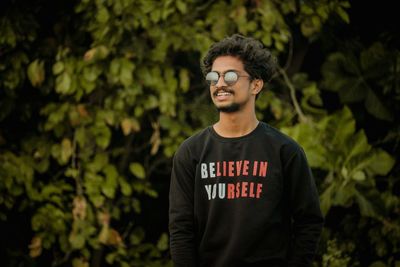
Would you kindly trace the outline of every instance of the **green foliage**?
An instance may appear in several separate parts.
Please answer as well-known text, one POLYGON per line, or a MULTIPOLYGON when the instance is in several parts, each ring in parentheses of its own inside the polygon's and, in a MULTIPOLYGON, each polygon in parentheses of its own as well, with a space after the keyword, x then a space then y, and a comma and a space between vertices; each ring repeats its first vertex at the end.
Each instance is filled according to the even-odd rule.
MULTIPOLYGON (((0 64, 0 219, 7 221, 14 212, 28 214, 32 231, 31 244, 24 244, 21 254, 28 248, 31 261, 49 260, 53 266, 67 265, 82 267, 97 261, 104 266, 172 266, 168 256, 168 235, 161 230, 151 239, 146 233, 153 221, 141 222, 141 216, 158 213, 158 209, 146 209, 146 199, 162 196, 155 184, 157 176, 168 179, 171 158, 181 142, 196 131, 215 121, 217 115, 208 100, 208 94, 199 69, 200 59, 214 41, 236 32, 258 38, 278 56, 286 55, 293 41, 292 33, 302 34, 305 39, 314 41, 321 37, 322 26, 339 19, 349 24, 347 10, 350 6, 349 1, 254 1, 232 0, 204 1, 193 0, 163 1, 132 0, 36 1, 15 0, 5 4, 6 10, 0 20, 1 59, 0 64)), ((357 128, 355 119, 349 107, 329 113, 322 98, 323 90, 329 90, 338 94, 343 104, 364 103, 367 112, 382 120, 395 121, 398 101, 398 50, 387 50, 384 43, 377 43, 366 48, 349 51, 353 56, 337 51, 327 58, 322 68, 323 81, 310 80, 308 73, 298 72, 283 82, 272 85, 257 99, 257 113, 259 117, 282 129, 299 141, 304 148, 312 167, 323 174, 316 177, 320 185, 322 206, 327 215, 336 207, 348 209, 355 205, 361 211, 353 224, 368 233, 378 261, 388 265, 395 262, 394 254, 399 252, 400 224, 396 215, 400 201, 394 193, 398 180, 391 171, 395 163, 393 150, 389 153, 380 146, 369 141, 365 130, 357 128), (378 189, 379 179, 386 179, 386 190, 378 189)), ((339 243, 352 238, 335 235, 334 231, 329 231, 319 266, 350 266, 358 261, 356 249, 339 243)), ((393 127, 381 144, 400 138, 393 127)))
POLYGON ((338 247, 337 242, 336 240, 329 240, 327 243, 327 252, 324 256, 323 254, 322 266, 325 267, 340 267, 353 266, 355 265, 350 265, 350 261, 351 259, 342 249, 338 247))
POLYGON ((356 131, 355 126, 355 121, 350 110, 347 107, 335 114, 323 117, 320 121, 312 123, 299 123, 292 127, 283 128, 282 130, 302 144, 307 154, 311 166, 326 171, 327 175, 324 181, 323 192, 321 196, 321 207, 324 214, 327 214, 332 205, 336 205, 348 207, 355 201, 359 207, 361 214, 365 216, 378 216, 378 212, 373 203, 367 199, 375 199, 371 196, 380 196, 375 186, 375 177, 378 175, 387 175, 394 165, 395 161, 388 153, 380 149, 374 148, 368 144, 367 138, 363 130, 356 131))
POLYGON ((363 102, 365 107, 368 112, 377 118, 384 120, 393 121, 394 115, 390 109, 394 104, 392 99, 399 99, 400 94, 399 85, 399 81, 394 77, 398 77, 399 73, 398 63, 400 58, 398 51, 386 50, 382 43, 378 42, 364 49, 358 54, 359 46, 352 47, 344 52, 338 52, 330 55, 322 67, 322 73, 324 78, 321 85, 325 89, 330 90, 338 93, 342 102, 347 104, 358 102, 363 102))
MULTIPOLYGON (((332 14, 339 16, 344 22, 349 23, 350 21, 349 16, 345 9, 350 7, 350 3, 347 1, 334 0, 336 1, 322 0, 324 1, 305 1, 300 4, 300 11, 296 19, 300 24, 302 34, 307 37, 311 37, 321 31, 322 26, 324 25, 332 14)), ((290 1, 293 6, 295 1, 290 1)))

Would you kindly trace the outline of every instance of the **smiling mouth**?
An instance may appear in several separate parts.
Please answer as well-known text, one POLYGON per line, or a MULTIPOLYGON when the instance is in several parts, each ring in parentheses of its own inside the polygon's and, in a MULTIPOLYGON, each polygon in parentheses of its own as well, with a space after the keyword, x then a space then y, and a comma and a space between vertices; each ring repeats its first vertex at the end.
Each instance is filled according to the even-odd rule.
POLYGON ((216 97, 219 96, 229 96, 234 94, 233 91, 229 90, 218 90, 216 91, 215 91, 213 95, 216 97))

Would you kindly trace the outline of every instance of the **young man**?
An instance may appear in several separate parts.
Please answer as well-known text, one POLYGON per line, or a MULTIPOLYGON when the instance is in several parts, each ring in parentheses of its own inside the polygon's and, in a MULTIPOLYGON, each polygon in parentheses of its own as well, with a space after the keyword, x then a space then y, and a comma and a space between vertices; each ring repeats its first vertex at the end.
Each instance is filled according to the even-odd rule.
POLYGON ((203 67, 205 78, 209 84, 211 98, 219 112, 219 121, 183 142, 174 157, 169 200, 170 200, 169 220, 171 256, 175 266, 233 267, 258 266, 272 267, 295 266, 310 266, 316 249, 323 223, 323 218, 320 210, 318 193, 303 151, 300 146, 291 139, 265 123, 257 121, 255 111, 255 103, 257 95, 271 78, 275 68, 274 57, 258 41, 238 35, 233 35, 213 45, 203 61, 203 67))

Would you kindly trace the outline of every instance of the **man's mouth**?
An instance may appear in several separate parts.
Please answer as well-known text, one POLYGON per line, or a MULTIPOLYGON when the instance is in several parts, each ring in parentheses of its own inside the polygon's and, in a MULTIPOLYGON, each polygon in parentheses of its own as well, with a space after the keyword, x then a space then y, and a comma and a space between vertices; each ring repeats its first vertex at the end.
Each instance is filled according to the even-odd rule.
POLYGON ((234 92, 230 90, 220 89, 222 90, 219 90, 215 91, 213 95, 216 97, 221 96, 229 96, 234 94, 234 92))

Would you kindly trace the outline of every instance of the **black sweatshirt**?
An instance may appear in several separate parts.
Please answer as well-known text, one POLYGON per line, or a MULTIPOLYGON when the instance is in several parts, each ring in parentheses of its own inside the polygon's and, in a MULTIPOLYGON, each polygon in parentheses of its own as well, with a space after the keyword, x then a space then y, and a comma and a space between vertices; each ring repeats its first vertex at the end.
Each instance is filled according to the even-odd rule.
POLYGON ((174 156, 171 180, 169 222, 171 255, 175 266, 235 267, 258 266, 310 266, 315 252, 323 224, 323 217, 320 210, 318 193, 303 150, 296 142, 265 123, 260 122, 256 129, 249 134, 238 138, 225 138, 218 135, 211 126, 184 141, 174 156))

